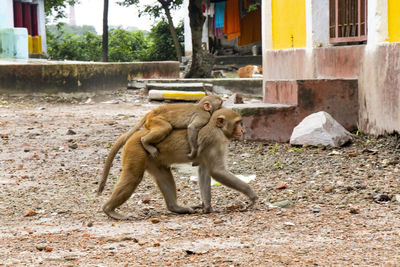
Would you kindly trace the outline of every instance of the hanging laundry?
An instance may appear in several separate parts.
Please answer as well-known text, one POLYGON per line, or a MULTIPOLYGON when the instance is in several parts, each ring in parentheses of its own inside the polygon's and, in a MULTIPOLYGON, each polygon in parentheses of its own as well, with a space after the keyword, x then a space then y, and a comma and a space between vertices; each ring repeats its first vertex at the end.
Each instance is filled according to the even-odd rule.
POLYGON ((215 14, 215 10, 214 6, 215 8, 215 3, 210 3, 207 13, 208 16, 213 17, 214 17, 215 14))
POLYGON ((241 34, 238 40, 238 45, 241 46, 261 41, 261 7, 256 10, 248 13, 240 20, 240 26, 242 30, 241 34))
POLYGON ((211 17, 211 27, 212 33, 216 38, 220 39, 224 37, 223 28, 224 27, 218 27, 217 29, 215 22, 215 17, 211 17))
POLYGON ((215 5, 215 22, 216 28, 219 28, 224 26, 224 20, 225 8, 226 2, 224 1, 220 1, 222 2, 216 2, 215 5))
POLYGON ((239 4, 240 18, 243 18, 247 13, 247 8, 248 8, 246 4, 247 3, 246 0, 239 0, 239 4))
POLYGON ((240 21, 239 4, 238 0, 227 0, 226 3, 225 7, 224 28, 224 32, 227 36, 228 41, 229 41, 240 36, 240 21))

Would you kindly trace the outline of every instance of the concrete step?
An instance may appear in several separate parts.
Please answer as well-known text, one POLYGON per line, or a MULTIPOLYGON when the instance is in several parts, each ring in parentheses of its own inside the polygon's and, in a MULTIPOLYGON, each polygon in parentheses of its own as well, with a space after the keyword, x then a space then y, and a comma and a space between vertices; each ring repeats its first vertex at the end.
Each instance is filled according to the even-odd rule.
POLYGON ((307 116, 315 112, 324 111, 328 113, 345 128, 350 131, 356 129, 358 120, 358 79, 313 79, 311 80, 293 80, 267 81, 264 91, 264 99, 262 104, 237 104, 232 107, 237 112, 242 115, 244 124, 246 131, 244 138, 250 140, 260 140, 267 141, 288 142, 294 127, 299 123, 307 116))
POLYGON ((149 91, 148 95, 150 100, 174 100, 191 101, 195 101, 199 100, 205 96, 206 96, 205 92, 203 91, 182 91, 162 90, 154 90, 154 89, 149 91))
POLYGON ((266 141, 287 142, 290 138, 293 129, 297 122, 295 114, 297 109, 296 105, 265 103, 254 103, 250 104, 236 104, 229 106, 243 117, 243 124, 245 131, 243 138, 246 140, 261 140, 266 141))
POLYGON ((195 83, 212 84, 212 90, 219 94, 228 94, 239 93, 245 96, 256 98, 262 98, 263 94, 262 86, 263 82, 263 78, 209 78, 201 79, 203 78, 180 79, 143 79, 137 78, 131 79, 128 83, 128 89, 145 89, 147 83, 179 83, 184 84, 191 83, 195 83))
POLYGON ((148 91, 152 90, 183 91, 212 91, 212 84, 202 83, 146 83, 146 88, 148 91))

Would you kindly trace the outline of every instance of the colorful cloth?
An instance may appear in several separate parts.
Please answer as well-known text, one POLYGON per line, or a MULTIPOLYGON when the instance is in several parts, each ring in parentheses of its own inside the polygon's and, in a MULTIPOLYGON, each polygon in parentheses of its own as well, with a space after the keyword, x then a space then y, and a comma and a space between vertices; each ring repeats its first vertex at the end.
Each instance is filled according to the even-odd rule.
POLYGON ((215 5, 215 22, 216 28, 219 28, 224 26, 225 7, 226 2, 224 1, 220 1, 222 2, 216 2, 215 5))
POLYGON ((261 41, 261 7, 256 10, 248 13, 240 20, 242 32, 238 40, 238 45, 241 46, 261 41))
POLYGON ((218 27, 217 29, 215 22, 215 17, 211 17, 211 23, 212 33, 216 38, 220 39, 224 37, 223 28, 224 27, 218 27))
POLYGON ((224 32, 227 36, 228 41, 229 41, 240 36, 240 17, 239 4, 238 0, 227 0, 226 3, 225 10, 224 25, 224 29, 223 27, 224 32))

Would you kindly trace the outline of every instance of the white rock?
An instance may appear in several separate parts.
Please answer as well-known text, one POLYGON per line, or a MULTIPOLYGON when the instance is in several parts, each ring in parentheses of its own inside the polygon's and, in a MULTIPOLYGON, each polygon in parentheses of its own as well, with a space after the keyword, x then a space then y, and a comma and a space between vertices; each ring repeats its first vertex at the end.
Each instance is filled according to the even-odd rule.
POLYGON ((290 144, 297 145, 301 145, 305 144, 316 146, 321 145, 326 146, 339 147, 352 139, 351 134, 342 126, 329 114, 323 111, 321 111, 310 115, 303 119, 303 121, 294 128, 292 135, 290 139, 290 144))

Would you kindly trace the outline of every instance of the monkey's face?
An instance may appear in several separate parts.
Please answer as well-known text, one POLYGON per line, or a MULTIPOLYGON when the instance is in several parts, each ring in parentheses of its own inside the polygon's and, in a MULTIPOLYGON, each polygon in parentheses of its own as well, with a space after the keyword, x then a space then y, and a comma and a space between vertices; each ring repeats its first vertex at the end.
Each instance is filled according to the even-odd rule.
POLYGON ((243 134, 242 117, 234 111, 226 109, 220 109, 213 114, 216 118, 216 126, 221 129, 226 137, 226 138, 231 139, 240 139, 243 134))
POLYGON ((243 125, 241 120, 239 121, 237 121, 234 126, 233 134, 232 139, 234 139, 239 140, 242 136, 244 132, 244 130, 243 125))

